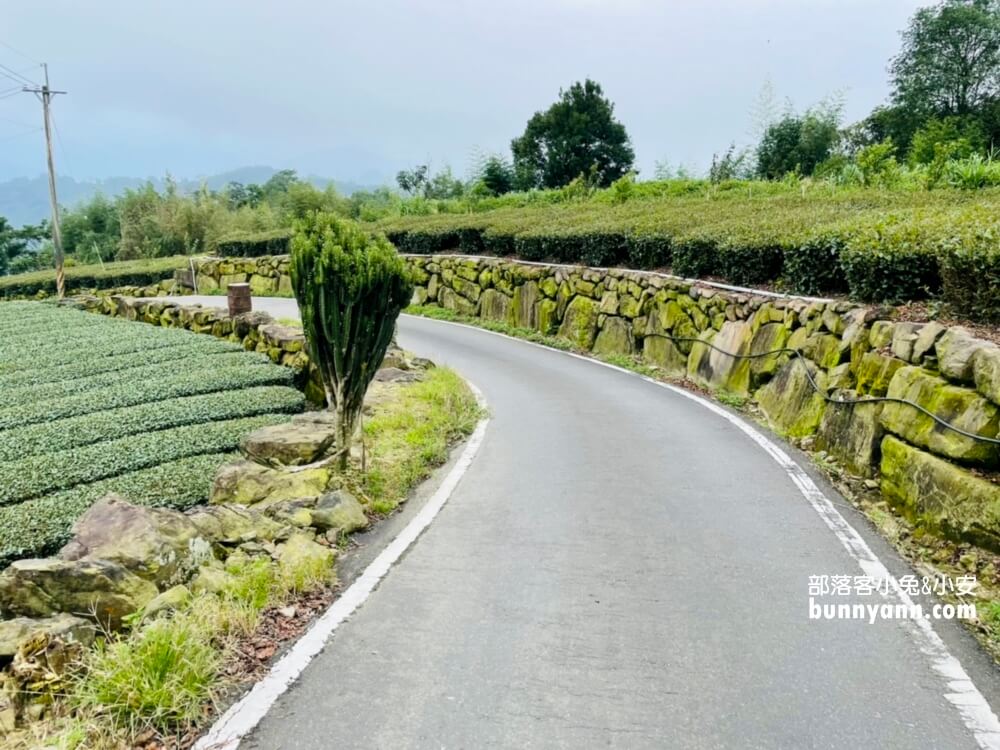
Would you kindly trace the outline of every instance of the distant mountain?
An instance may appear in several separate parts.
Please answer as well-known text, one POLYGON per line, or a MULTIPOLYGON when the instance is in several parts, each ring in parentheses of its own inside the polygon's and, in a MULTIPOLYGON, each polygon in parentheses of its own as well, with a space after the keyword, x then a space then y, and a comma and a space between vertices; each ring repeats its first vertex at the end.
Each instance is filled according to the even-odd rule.
MULTIPOLYGON (((0 183, 0 216, 6 217, 13 226, 35 223, 50 216, 47 176, 40 175, 33 178, 18 177, 0 183)), ((71 208, 99 193, 109 197, 115 196, 127 189, 135 189, 150 181, 157 189, 163 189, 165 181, 163 177, 155 178, 115 177, 99 180, 87 180, 79 181, 69 176, 59 176, 57 188, 60 206, 71 208)), ((265 166, 247 166, 197 179, 177 179, 178 188, 185 192, 194 192, 204 183, 212 190, 221 190, 228 182, 263 183, 279 170, 265 166)), ((373 189, 374 186, 310 175, 301 178, 323 189, 332 182, 341 194, 348 195, 359 190, 373 189)))

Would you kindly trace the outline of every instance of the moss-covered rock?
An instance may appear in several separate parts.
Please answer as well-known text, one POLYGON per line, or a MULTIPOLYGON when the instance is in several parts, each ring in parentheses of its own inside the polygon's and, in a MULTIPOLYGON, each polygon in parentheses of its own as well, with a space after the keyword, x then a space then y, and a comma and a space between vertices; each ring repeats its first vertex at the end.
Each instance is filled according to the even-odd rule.
POLYGON ((140 609, 158 594, 154 584, 128 571, 124 566, 105 560, 64 560, 53 558, 20 560, 13 563, 0 575, 0 609, 15 615, 30 617, 45 617, 62 612, 85 617, 113 630, 119 629, 126 616, 140 609))
POLYGON ((440 290, 439 295, 439 301, 442 307, 452 310, 460 314, 470 316, 475 316, 477 312, 477 305, 457 293, 451 288, 443 286, 440 290))
POLYGON ((875 321, 872 325, 869 334, 869 342, 872 349, 882 349, 890 346, 892 342, 894 324, 890 321, 875 321))
POLYGON ((502 322, 509 320, 512 301, 510 297, 495 289, 488 289, 482 293, 480 301, 480 316, 485 319, 502 322))
POLYGON ((718 333, 712 331, 704 333, 701 337, 705 344, 695 343, 688 358, 688 377, 695 382, 707 388, 723 390, 735 394, 748 394, 750 389, 750 377, 751 361, 733 355, 748 354, 753 334, 752 324, 747 321, 734 321, 725 323, 718 333))
MULTIPOLYGON (((758 326, 750 343, 749 354, 758 355, 784 348, 791 332, 783 323, 771 322, 758 326)), ((767 381, 788 358, 788 354, 777 354, 770 356, 758 357, 749 361, 752 381, 756 386, 767 381)))
POLYGON ((655 335, 648 335, 643 338, 643 358, 647 361, 660 367, 669 375, 675 377, 685 376, 687 369, 687 357, 673 341, 666 337, 655 335))
POLYGON ((266 499, 289 499, 303 497, 317 497, 325 492, 330 481, 330 471, 325 468, 314 468, 297 471, 283 471, 263 466, 253 461, 238 460, 221 466, 214 479, 209 502, 217 504, 225 503, 245 505, 251 505, 266 499))
POLYGON ((537 283, 533 281, 528 281, 515 288, 509 312, 509 323, 514 326, 524 328, 537 328, 537 304, 542 297, 537 283))
POLYGON ((343 533, 353 533, 367 527, 369 521, 360 502, 350 493, 344 490, 339 490, 323 495, 312 509, 313 525, 322 530, 327 531, 333 529, 343 533))
POLYGON ((796 357, 784 364, 767 384, 756 393, 756 400, 769 421, 780 431, 793 437, 802 437, 814 433, 820 424, 825 408, 825 399, 814 390, 807 376, 807 369, 822 393, 826 391, 826 374, 808 360, 796 357))
POLYGON ((275 467, 288 466, 297 466, 313 463, 323 456, 333 444, 336 436, 334 423, 309 422, 305 420, 266 426, 247 435, 241 442, 241 451, 249 458, 259 463, 275 467))
POLYGON ((968 330, 957 326, 951 328, 938 339, 936 347, 940 372, 946 377, 955 381, 965 383, 973 383, 973 358, 977 352, 990 346, 985 341, 975 338, 968 330))
POLYGON ((597 326, 598 310, 595 302, 585 297, 577 296, 567 306, 559 331, 560 336, 570 341, 581 349, 590 350, 597 335, 597 326))
MULTIPOLYGON (((964 431, 990 438, 996 437, 1000 424, 1000 410, 971 389, 953 385, 915 366, 906 366, 897 371, 890 384, 887 395, 892 398, 901 399, 914 402, 947 422, 964 431)), ((908 405, 899 403, 887 403, 882 413, 882 423, 885 429, 914 445, 925 448, 937 454, 965 462, 993 466, 1000 462, 1000 454, 996 445, 974 440, 944 427, 927 415, 908 405)))
POLYGON ((993 346, 983 348, 976 352, 973 358, 973 365, 974 381, 978 392, 995 404, 1000 404, 1000 348, 993 346))
POLYGON ((912 518, 959 538, 1000 552, 1000 486, 980 477, 947 461, 920 450, 888 434, 882 441, 881 488, 884 496, 894 505, 912 518))
POLYGON ((848 345, 835 335, 827 333, 815 333, 807 337, 801 348, 807 357, 823 369, 829 369, 847 360, 850 350, 848 345))
POLYGON ((612 316, 605 319, 595 340, 592 350, 595 355, 629 355, 635 352, 635 344, 630 323, 621 317, 612 316))
POLYGON ((539 301, 537 307, 537 329, 542 333, 548 335, 555 333, 558 327, 558 305, 556 301, 546 298, 539 301))
POLYGON ((853 474, 868 478, 874 475, 880 459, 880 446, 884 433, 880 419, 883 403, 859 403, 847 405, 856 398, 851 390, 844 389, 833 392, 833 397, 846 405, 826 404, 816 437, 816 449, 826 451, 840 462, 853 474))
POLYGON ((907 364, 902 360, 876 352, 865 352, 856 370, 857 392, 873 396, 884 396, 888 390, 890 382, 897 371, 907 364))
POLYGON ((74 523, 72 540, 60 551, 59 556, 65 560, 97 559, 110 560, 161 587, 183 580, 211 554, 210 546, 187 516, 175 510, 138 506, 112 494, 95 503, 74 523))
POLYGON ((275 294, 277 287, 277 281, 275 277, 265 276, 258 274, 252 274, 249 279, 250 291, 253 296, 269 296, 275 294))

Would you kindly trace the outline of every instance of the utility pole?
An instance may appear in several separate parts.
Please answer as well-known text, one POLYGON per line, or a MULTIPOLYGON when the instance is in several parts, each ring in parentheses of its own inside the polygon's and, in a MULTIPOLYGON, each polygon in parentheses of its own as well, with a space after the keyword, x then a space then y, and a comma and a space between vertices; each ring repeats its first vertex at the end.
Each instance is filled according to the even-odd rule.
POLYGON ((54 250, 57 295, 61 300, 64 296, 65 289, 64 272, 64 263, 56 186, 56 176, 53 156, 50 107, 51 99, 54 95, 63 94, 68 92, 51 90, 49 83, 47 64, 43 64, 45 83, 40 87, 24 87, 23 91, 36 94, 42 103, 46 144, 49 186, 52 220, 52 235, 54 250))

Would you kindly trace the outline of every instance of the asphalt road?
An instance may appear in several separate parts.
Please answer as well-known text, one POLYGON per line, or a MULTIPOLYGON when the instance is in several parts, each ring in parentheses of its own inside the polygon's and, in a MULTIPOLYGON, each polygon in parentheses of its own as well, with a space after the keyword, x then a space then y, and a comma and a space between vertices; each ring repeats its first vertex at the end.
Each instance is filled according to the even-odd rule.
MULTIPOLYGON (((477 458, 433 524, 242 744, 264 750, 357 748, 975 748, 977 744, 904 622, 815 621, 808 618, 808 578, 820 574, 861 575, 857 564, 778 465, 733 425, 690 400, 625 373, 483 332, 421 319, 402 318, 398 338, 405 348, 455 368, 482 389, 494 417, 477 458)), ((934 626, 993 707, 1000 705, 996 669, 957 624, 937 621, 934 626)), ((906 564, 818 477, 816 481, 895 575, 909 572, 906 564)), ((254 307, 293 317, 293 301, 257 300, 254 307)))

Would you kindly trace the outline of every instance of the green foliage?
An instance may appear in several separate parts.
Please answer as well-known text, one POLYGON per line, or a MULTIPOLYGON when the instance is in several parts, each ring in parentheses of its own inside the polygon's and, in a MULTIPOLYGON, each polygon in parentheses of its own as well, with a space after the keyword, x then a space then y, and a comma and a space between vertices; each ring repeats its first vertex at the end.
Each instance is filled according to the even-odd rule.
POLYGON ((789 173, 812 175, 818 165, 829 157, 838 138, 838 125, 839 109, 822 107, 808 112, 801 116, 789 114, 767 127, 756 151, 758 176, 768 179, 779 179, 789 173))
POLYGON ((4 566, 16 559, 41 556, 55 552, 68 541, 73 522, 95 502, 110 492, 117 492, 137 504, 185 509, 206 501, 209 495, 212 478, 218 468, 231 457, 227 454, 216 453, 199 455, 162 463, 156 466, 56 492, 15 505, 0 506, 0 565, 4 566))
MULTIPOLYGON (((296 413, 304 409, 304 396, 299 390, 285 386, 259 386, 159 401, 129 407, 109 409, 90 414, 44 422, 0 431, 0 463, 102 442, 112 435, 120 437, 136 435, 188 425, 276 413, 296 413)), ((198 376, 193 367, 191 376, 198 376)))
POLYGON ((624 126, 613 117, 613 105, 604 95, 600 84, 588 79, 582 83, 578 82, 559 93, 559 100, 544 112, 536 112, 529 121, 523 135, 513 140, 511 146, 514 162, 515 182, 521 190, 543 187, 556 188, 567 184, 579 175, 594 174, 597 185, 607 186, 630 171, 634 160, 634 153, 624 126))
MULTIPOLYGON (((793 187, 766 183, 728 185, 723 182, 712 192, 648 197, 641 194, 624 202, 613 203, 605 190, 583 201, 494 210, 475 214, 414 217, 383 222, 390 238, 406 251, 423 253, 456 250, 458 236, 474 234, 482 239, 483 252, 508 255, 512 252, 529 259, 601 265, 620 264, 646 268, 670 266, 675 274, 687 277, 719 276, 736 285, 781 282, 788 290, 808 294, 850 293, 861 300, 904 300, 925 298, 941 292, 938 261, 944 239, 959 234, 970 210, 975 209, 982 225, 992 226, 1000 220, 996 190, 887 190, 883 188, 833 188, 822 183, 804 182, 793 187)), ((862 159, 871 180, 877 182, 899 165, 892 156, 891 144, 882 144, 862 159)), ((966 280, 988 297, 987 276, 981 274, 966 280)))
POLYGON ((26 226, 19 229, 13 228, 4 217, 0 216, 0 277, 12 272, 16 272, 19 261, 30 256, 32 251, 47 233, 45 226, 26 226))
MULTIPOLYGON (((144 286, 154 284, 172 275, 174 270, 185 267, 189 260, 185 257, 167 257, 83 266, 70 266, 65 269, 67 292, 72 293, 76 291, 113 288, 121 286, 144 286)), ((55 271, 48 269, 10 276, 0 276, 0 298, 21 297, 55 293, 55 271)))
POLYGON ((71 523, 96 500, 109 492, 118 492, 137 503, 185 507, 206 500, 213 471, 251 429, 287 419, 286 413, 301 411, 304 396, 289 386, 293 373, 231 343, 176 329, 166 329, 34 302, 0 303, 0 496, 0 561, 47 553, 64 543, 71 523))
POLYGON ((964 159, 985 149, 985 142, 980 124, 976 120, 966 117, 951 116, 943 118, 934 118, 928 121, 914 134, 908 154, 910 164, 923 164, 928 165, 958 159, 964 159))
POLYGON ((84 677, 77 683, 73 698, 81 710, 100 711, 102 720, 110 722, 114 728, 135 735, 147 728, 165 731, 188 727, 203 717, 205 705, 220 687, 218 679, 222 665, 222 654, 212 644, 211 635, 197 618, 187 613, 180 613, 172 617, 154 620, 124 639, 111 639, 91 652, 86 660, 84 677))
POLYGON ((840 259, 852 298, 867 302, 887 302, 896 303, 933 296, 940 290, 941 284, 937 257, 932 247, 931 225, 918 214, 902 214, 879 217, 859 224, 847 234, 840 259))
POLYGON ((342 466, 346 463, 351 438, 367 389, 379 366, 391 341, 398 312, 409 302, 413 287, 404 262, 383 236, 370 234, 356 225, 327 214, 316 214, 296 224, 291 246, 290 274, 308 343, 311 361, 317 367, 324 385, 329 406, 336 414, 342 466))
POLYGON ((373 499, 373 506, 380 512, 388 512, 397 506, 414 486, 447 459, 449 446, 455 441, 472 433, 481 415, 481 411, 467 385, 457 374, 447 368, 437 367, 427 372, 424 380, 400 390, 398 398, 379 403, 374 407, 373 414, 365 419, 364 430, 369 451, 369 467, 362 479, 365 494, 373 499))
POLYGON ((967 212, 960 223, 940 238, 938 247, 943 287, 943 297, 960 313, 976 319, 992 322, 1000 322, 1000 296, 997 292, 1000 287, 1000 230, 992 214, 980 210, 967 212))
POLYGON ((903 34, 903 47, 891 64, 894 89, 893 100, 913 112, 943 115, 964 115, 974 111, 1000 94, 1000 4, 995 0, 944 0, 936 5, 919 9, 913 16, 907 29, 903 34))
POLYGON ((216 254, 225 257, 257 257, 267 255, 276 255, 287 254, 292 231, 285 229, 277 229, 261 232, 232 234, 220 239, 216 246, 216 254))

